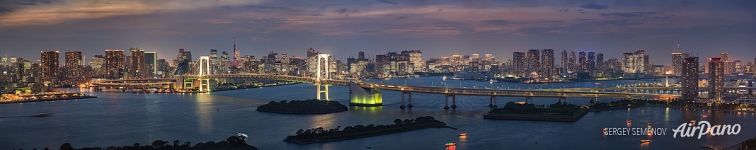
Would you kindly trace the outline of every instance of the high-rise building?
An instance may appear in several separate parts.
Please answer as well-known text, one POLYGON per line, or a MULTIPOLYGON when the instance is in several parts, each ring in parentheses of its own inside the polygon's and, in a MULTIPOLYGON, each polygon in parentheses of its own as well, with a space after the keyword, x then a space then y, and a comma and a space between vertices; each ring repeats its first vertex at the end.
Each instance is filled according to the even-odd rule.
POLYGON ((598 70, 602 70, 602 71, 606 68, 605 66, 604 57, 603 53, 597 53, 596 56, 596 69, 598 70))
POLYGON ((176 64, 176 69, 174 73, 176 75, 183 75, 190 72, 191 67, 190 65, 192 61, 192 56, 190 51, 183 49, 179 49, 179 54, 178 52, 177 58, 174 64, 176 64))
POLYGON ((722 58, 714 57, 709 59, 709 65, 709 85, 708 83, 709 89, 709 98, 714 100, 715 102, 720 103, 722 102, 722 98, 724 93, 725 93, 724 84, 724 75, 725 77, 724 70, 724 61, 722 58))
POLYGON ((402 51, 401 54, 407 56, 409 60, 409 63, 411 63, 413 68, 411 69, 413 70, 412 73, 419 72, 423 72, 425 64, 422 58, 422 52, 419 50, 410 50, 408 51, 402 51))
POLYGON ((722 53, 720 53, 720 57, 723 63, 724 63, 723 70, 724 70, 724 74, 727 75, 734 73, 734 65, 731 60, 728 53, 724 52, 722 53))
POLYGON ((682 90, 681 96, 681 100, 688 101, 695 101, 698 97, 698 83, 699 79, 698 68, 699 68, 698 57, 685 57, 681 64, 681 79, 680 83, 682 90))
POLYGON ((566 72, 569 65, 569 61, 568 52, 565 50, 563 50, 561 54, 561 67, 563 71, 561 72, 564 74, 566 72))
POLYGON ((145 74, 145 77, 153 77, 157 75, 157 69, 158 71, 157 62, 157 52, 144 52, 144 69, 146 70, 144 74, 145 74))
POLYGON ((65 53, 65 66, 67 74, 66 75, 66 82, 70 83, 74 83, 82 80, 83 78, 83 59, 82 52, 80 51, 69 51, 65 53))
POLYGON ((586 54, 585 52, 579 52, 578 55, 578 66, 579 66, 578 72, 588 72, 588 65, 589 65, 586 54))
POLYGON ((526 63, 527 67, 526 69, 527 73, 537 72, 540 76, 541 75, 540 68, 541 68, 540 61, 540 51, 537 49, 532 49, 526 52, 526 63))
POLYGON ((552 49, 543 49, 541 55, 542 53, 541 62, 541 71, 543 75, 543 77, 551 78, 554 74, 555 76, 554 69, 555 71, 554 60, 554 50, 552 49))
POLYGON ((147 73, 147 71, 145 65, 145 58, 144 54, 145 54, 144 50, 137 48, 130 48, 130 58, 129 63, 130 61, 129 68, 129 73, 130 77, 138 79, 143 78, 144 78, 147 73))
POLYGON ((629 53, 623 53, 622 64, 622 68, 623 72, 631 74, 644 74, 648 73, 651 68, 649 64, 648 55, 644 53, 646 52, 643 50, 637 50, 637 51, 629 53))
POLYGON ((588 60, 587 58, 588 64, 588 71, 586 72, 591 72, 595 71, 596 67, 596 65, 595 52, 588 52, 588 60))
POLYGON ((365 54, 365 52, 363 51, 359 51, 358 54, 358 59, 366 59, 365 54))
POLYGON ((232 62, 233 63, 232 67, 234 68, 238 68, 239 60, 237 59, 240 59, 241 55, 239 50, 237 49, 236 44, 236 37, 234 37, 233 51, 233 55, 232 62))
POLYGON ((105 59, 105 63, 104 68, 105 66, 106 73, 105 77, 111 79, 117 79, 122 77, 125 72, 126 60, 125 52, 122 50, 118 50, 106 49, 105 52, 106 54, 105 59))
POLYGON ((525 53, 523 52, 513 52, 513 57, 512 59, 513 63, 512 65, 514 69, 513 69, 515 74, 522 76, 526 71, 526 60, 525 53))
POLYGON ((40 57, 41 64, 42 80, 48 82, 53 82, 57 81, 58 75, 59 69, 58 71, 59 63, 59 51, 42 51, 41 54, 41 59, 40 57))
POLYGON ((100 78, 107 74, 108 73, 105 73, 104 65, 105 63, 105 57, 102 55, 94 55, 90 61, 89 64, 93 71, 92 76, 100 78))
POLYGON ((575 54, 575 51, 570 51, 569 59, 568 63, 569 61, 567 68, 568 66, 568 72, 572 73, 577 72, 578 68, 577 63, 577 58, 575 54))
POLYGON ((672 55, 672 71, 674 75, 679 76, 680 76, 683 70, 682 71, 682 66, 688 56, 686 53, 678 52, 673 52, 672 55))

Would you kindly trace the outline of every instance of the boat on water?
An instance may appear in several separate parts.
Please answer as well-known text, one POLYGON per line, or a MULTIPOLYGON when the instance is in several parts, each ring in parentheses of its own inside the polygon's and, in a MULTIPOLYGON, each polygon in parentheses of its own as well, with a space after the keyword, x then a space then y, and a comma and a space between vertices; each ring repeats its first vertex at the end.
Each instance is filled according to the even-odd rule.
POLYGON ((639 141, 641 142, 640 143, 644 144, 649 143, 652 141, 648 139, 643 139, 639 141))
POLYGON ((234 135, 240 137, 244 140, 247 141, 245 140, 249 137, 247 135, 243 133, 238 132, 234 135))
POLYGON ((29 116, 32 117, 39 117, 37 118, 48 117, 52 115, 49 113, 36 113, 29 116))
POLYGON ((461 132, 463 133, 459 133, 458 136, 462 137, 466 137, 467 136, 467 132, 461 132))
POLYGON ((445 150, 456 150, 456 144, 455 142, 452 142, 445 144, 445 150))

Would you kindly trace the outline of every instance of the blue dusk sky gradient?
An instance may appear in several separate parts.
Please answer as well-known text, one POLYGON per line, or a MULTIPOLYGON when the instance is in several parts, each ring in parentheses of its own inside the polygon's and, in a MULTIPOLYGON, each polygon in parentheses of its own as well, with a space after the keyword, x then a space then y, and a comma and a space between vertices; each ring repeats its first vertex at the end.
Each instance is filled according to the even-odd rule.
POLYGON ((334 55, 338 58, 356 57, 358 51, 365 51, 371 56, 387 52, 414 49, 422 50, 425 58, 455 54, 492 53, 498 58, 510 59, 511 52, 545 48, 603 52, 608 57, 618 57, 623 52, 644 48, 651 56, 651 62, 657 64, 670 64, 670 54, 679 43, 684 50, 703 57, 713 56, 721 52, 729 52, 731 57, 750 62, 756 55, 756 0, 618 0, 600 1, 574 0, 567 1, 533 0, 490 1, 484 0, 469 1, 401 0, 336 0, 322 1, 300 0, 225 0, 190 1, 180 0, 34 0, 30 1, 12 0, 0 0, 0 56, 19 56, 37 61, 41 49, 82 50, 88 58, 108 48, 125 49, 136 47, 158 52, 161 58, 174 59, 179 48, 189 49, 195 57, 209 54, 209 49, 231 51, 233 36, 238 38, 237 44, 242 54, 259 56, 275 51, 303 57, 306 49, 311 47, 334 55))

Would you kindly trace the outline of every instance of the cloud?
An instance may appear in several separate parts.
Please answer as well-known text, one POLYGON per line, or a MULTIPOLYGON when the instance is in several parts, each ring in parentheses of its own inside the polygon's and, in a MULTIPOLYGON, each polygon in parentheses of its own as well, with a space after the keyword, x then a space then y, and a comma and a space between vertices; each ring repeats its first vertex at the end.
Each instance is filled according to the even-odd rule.
POLYGON ((160 1, 144 0, 127 1, 113 0, 90 1, 80 0, 62 0, 60 1, 48 1, 18 4, 12 7, 17 7, 7 13, 0 15, 0 27, 11 27, 31 25, 42 25, 55 24, 70 21, 89 19, 95 19, 118 16, 135 15, 142 15, 160 12, 167 12, 228 6, 247 5, 260 3, 260 1, 234 0, 198 1, 189 2, 180 0, 164 0, 160 1))
POLYGON ((641 17, 655 14, 655 12, 615 12, 611 13, 601 13, 602 16, 607 16, 624 17, 641 17))
POLYGON ((603 5, 595 3, 588 3, 590 4, 586 4, 580 5, 580 8, 591 9, 600 10, 607 9, 608 7, 607 5, 603 5))
POLYGON ((378 0, 376 1, 388 4, 396 5, 397 3, 393 1, 389 0, 378 0))

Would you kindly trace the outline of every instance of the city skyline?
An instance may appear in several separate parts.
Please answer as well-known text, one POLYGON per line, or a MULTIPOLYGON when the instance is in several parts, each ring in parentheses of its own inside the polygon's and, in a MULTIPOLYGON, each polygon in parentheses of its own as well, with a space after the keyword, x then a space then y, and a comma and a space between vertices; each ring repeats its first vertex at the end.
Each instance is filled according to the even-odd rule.
MULTIPOLYGON (((150 2, 146 1, 114 2, 99 2, 63 1, 5 2, 0 5, 0 32, 4 33, 0 38, 0 55, 38 58, 37 50, 54 49, 62 51, 81 50, 88 59, 106 49, 126 49, 136 47, 159 53, 158 57, 166 59, 176 55, 180 47, 202 55, 211 49, 232 52, 233 37, 238 37, 237 46, 243 55, 262 56, 271 51, 283 52, 301 57, 306 49, 312 47, 341 59, 356 56, 357 51, 364 51, 370 55, 382 54, 386 52, 418 49, 423 51, 427 58, 445 56, 453 54, 492 53, 496 58, 511 59, 511 52, 533 49, 592 51, 606 54, 606 58, 618 58, 625 52, 641 49, 653 56, 666 56, 673 52, 679 44, 683 51, 695 56, 704 57, 714 56, 722 52, 729 52, 734 59, 749 60, 756 55, 754 50, 756 34, 753 6, 756 2, 708 2, 704 1, 638 2, 634 4, 625 1, 603 2, 576 1, 570 2, 545 1, 511 2, 382 1, 360 2, 316 2, 294 3, 275 1, 234 1, 202 2, 194 4, 179 4, 175 1, 150 2), (131 26, 120 25, 137 23, 131 26)), ((672 60, 651 58, 651 64, 670 64, 672 60)))

